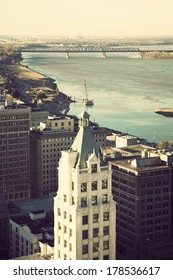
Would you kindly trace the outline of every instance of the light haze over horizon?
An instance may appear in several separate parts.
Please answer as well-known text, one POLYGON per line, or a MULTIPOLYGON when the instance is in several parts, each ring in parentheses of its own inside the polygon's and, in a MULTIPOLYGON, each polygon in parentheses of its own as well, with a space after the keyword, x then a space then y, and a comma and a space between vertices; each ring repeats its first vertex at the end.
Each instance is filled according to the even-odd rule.
POLYGON ((173 18, 172 14, 173 8, 173 0, 144 0, 146 1, 137 0, 60 0, 0 0, 1 13, 0 22, 0 35, 10 35, 41 36, 45 35, 54 36, 66 36, 70 37, 81 36, 95 37, 118 36, 169 36, 173 35, 173 18))

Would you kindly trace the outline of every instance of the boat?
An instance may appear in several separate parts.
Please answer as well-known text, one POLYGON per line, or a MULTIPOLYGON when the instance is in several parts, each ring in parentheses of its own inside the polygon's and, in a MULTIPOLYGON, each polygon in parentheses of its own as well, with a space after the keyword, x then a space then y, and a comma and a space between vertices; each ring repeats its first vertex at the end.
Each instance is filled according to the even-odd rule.
POLYGON ((83 102, 85 106, 90 106, 94 105, 94 101, 88 98, 87 88, 86 81, 85 79, 84 83, 85 91, 85 97, 82 102, 83 102))

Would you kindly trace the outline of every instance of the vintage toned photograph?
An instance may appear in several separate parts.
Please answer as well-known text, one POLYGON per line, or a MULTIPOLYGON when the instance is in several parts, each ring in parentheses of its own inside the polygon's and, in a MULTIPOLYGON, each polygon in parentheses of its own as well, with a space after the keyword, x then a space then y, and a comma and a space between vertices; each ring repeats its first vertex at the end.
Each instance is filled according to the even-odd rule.
MULTIPOLYGON (((0 18, 0 260, 120 260, 124 261, 141 260, 173 260, 173 13, 173 0, 72 0, 0 0, 1 13, 0 18)), ((140 273, 154 275, 157 271, 146 269, 140 273)), ((114 275, 110 266, 106 275, 114 275)), ((20 275, 20 271, 16 268, 16 275, 20 275)))

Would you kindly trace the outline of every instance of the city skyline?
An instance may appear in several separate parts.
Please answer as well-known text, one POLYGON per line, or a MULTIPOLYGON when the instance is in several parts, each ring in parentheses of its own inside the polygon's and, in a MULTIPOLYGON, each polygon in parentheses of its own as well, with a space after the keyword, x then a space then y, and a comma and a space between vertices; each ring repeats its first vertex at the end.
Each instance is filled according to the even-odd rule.
POLYGON ((152 1, 146 0, 145 4, 136 0, 128 0, 124 1, 116 0, 101 1, 95 0, 82 1, 76 0, 72 1, 64 0, 66 1, 52 0, 48 1, 44 0, 29 0, 1 0, 1 14, 0 23, 2 28, 0 32, 0 35, 26 35, 41 36, 45 35, 58 36, 66 36, 70 37, 79 36, 140 36, 166 36, 173 35, 172 28, 173 20, 171 12, 173 7, 173 2, 170 0, 154 0, 152 1))

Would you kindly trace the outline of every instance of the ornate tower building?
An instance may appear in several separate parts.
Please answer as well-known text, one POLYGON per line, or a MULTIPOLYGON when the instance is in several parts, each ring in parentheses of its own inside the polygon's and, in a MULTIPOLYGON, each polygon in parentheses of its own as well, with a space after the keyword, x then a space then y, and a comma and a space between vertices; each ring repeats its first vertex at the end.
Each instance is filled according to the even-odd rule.
POLYGON ((83 112, 80 116, 79 124, 80 129, 69 151, 63 151, 59 164, 59 189, 54 201, 54 219, 55 259, 62 260, 75 260, 110 259, 114 260, 116 255, 116 237, 115 232, 116 224, 116 210, 115 203, 112 197, 111 188, 111 168, 103 163, 100 151, 94 142, 93 137, 89 129, 89 113, 83 112))

